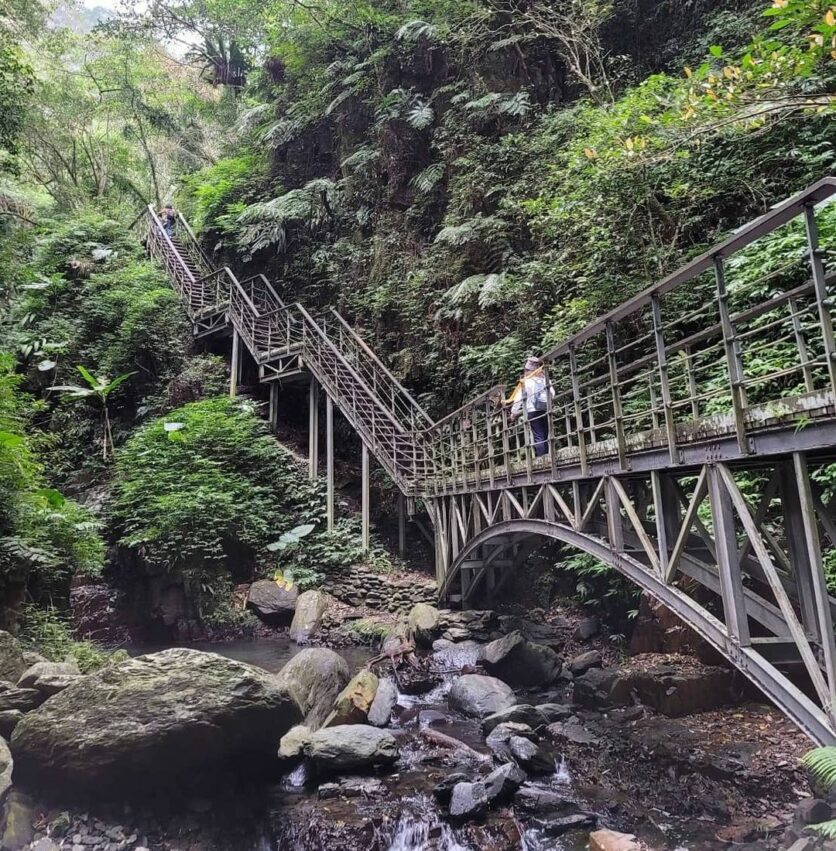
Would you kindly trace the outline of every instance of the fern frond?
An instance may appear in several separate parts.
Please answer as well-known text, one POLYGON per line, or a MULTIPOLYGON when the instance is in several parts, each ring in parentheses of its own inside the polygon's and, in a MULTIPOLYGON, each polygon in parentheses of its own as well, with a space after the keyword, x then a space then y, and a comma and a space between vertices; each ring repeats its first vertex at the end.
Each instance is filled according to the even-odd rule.
POLYGON ((399 28, 395 36, 397 40, 401 41, 416 42, 421 39, 431 40, 435 40, 438 34, 438 30, 436 26, 421 20, 413 20, 406 23, 399 28))
POLYGON ((446 244, 452 246, 462 246, 476 238, 478 232, 472 223, 466 222, 460 225, 443 227, 438 233, 433 241, 436 244, 446 244))
POLYGON ((836 785, 836 746, 827 746, 814 749, 806 754, 802 759, 802 763, 810 770, 817 782, 828 789, 836 785))
POLYGON ((478 302, 480 308, 485 309, 501 303, 505 300, 504 296, 504 292, 506 277, 504 273, 491 273, 485 276, 479 293, 478 302))
POLYGON ((836 839, 836 820, 831 820, 810 826, 813 830, 828 839, 836 839))
POLYGON ((445 294, 445 300, 450 304, 454 306, 460 306, 479 292, 484 283, 486 276, 483 274, 475 274, 464 279, 459 283, 450 288, 445 294))
POLYGON ((420 130, 426 129, 433 123, 434 117, 434 112, 430 104, 424 101, 417 101, 410 109, 406 118, 408 124, 415 129, 420 130))
POLYGON ((413 177, 410 183, 418 192, 427 193, 431 191, 439 182, 443 178, 445 170, 445 163, 433 163, 413 177))

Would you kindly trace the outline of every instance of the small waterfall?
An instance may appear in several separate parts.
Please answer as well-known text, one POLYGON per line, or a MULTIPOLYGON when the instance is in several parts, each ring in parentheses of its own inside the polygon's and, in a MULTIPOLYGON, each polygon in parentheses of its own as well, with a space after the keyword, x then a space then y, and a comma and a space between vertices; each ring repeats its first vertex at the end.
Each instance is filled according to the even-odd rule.
POLYGON ((470 847, 462 844, 458 841, 449 825, 439 820, 433 804, 427 796, 420 796, 403 802, 417 807, 415 811, 409 807, 400 816, 387 851, 474 851, 470 847))
POLYGON ((307 779, 306 762, 302 762, 285 777, 282 785, 290 789, 300 789, 304 787, 307 779))
POLYGON ((555 760, 555 773, 552 781, 554 785, 569 785, 572 781, 571 775, 566 764, 565 756, 562 753, 559 760, 555 760))

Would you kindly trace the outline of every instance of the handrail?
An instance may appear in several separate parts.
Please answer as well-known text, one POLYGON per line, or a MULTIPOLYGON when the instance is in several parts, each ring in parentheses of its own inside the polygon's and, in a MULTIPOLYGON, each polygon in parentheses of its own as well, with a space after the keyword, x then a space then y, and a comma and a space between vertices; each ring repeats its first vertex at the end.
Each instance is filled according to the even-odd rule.
POLYGON ((197 283, 193 274, 174 246, 169 236, 162 225, 153 209, 153 205, 149 204, 147 208, 152 223, 157 229, 162 236, 170 250, 179 262, 185 272, 192 283, 197 283))
POLYGON ((333 306, 330 311, 337 319, 344 328, 363 350, 383 371, 385 374, 416 409, 422 418, 430 425, 433 421, 422 407, 382 362, 365 342, 345 320, 333 306))
POLYGON ((300 303, 295 303, 291 306, 298 310, 322 340, 333 352, 349 371, 360 386, 365 390, 376 405, 400 432, 406 432, 403 426, 380 400, 378 396, 373 392, 339 351, 334 344, 304 307, 300 303))
POLYGON ((177 211, 176 216, 178 223, 182 224, 190 238, 191 242, 195 247, 206 266, 210 268, 213 266, 212 262, 201 246, 196 236, 188 223, 179 211, 177 211))
POLYGON ((258 273, 241 282, 242 286, 250 282, 260 278, 271 294, 279 304, 281 307, 286 306, 286 304, 282 298, 278 294, 273 286, 263 273, 258 273))
POLYGON ((497 384, 465 403, 447 415, 431 424, 424 432, 429 432, 445 424, 450 420, 459 416, 480 403, 489 399, 493 394, 500 393, 504 400, 507 388, 507 384, 497 384))

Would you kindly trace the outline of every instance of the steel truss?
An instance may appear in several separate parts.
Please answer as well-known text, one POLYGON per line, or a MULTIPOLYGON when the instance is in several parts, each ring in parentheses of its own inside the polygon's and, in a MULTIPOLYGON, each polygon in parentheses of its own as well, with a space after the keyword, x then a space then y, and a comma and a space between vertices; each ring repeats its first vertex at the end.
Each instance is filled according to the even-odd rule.
POLYGON ((483 604, 497 594, 513 575, 517 565, 546 538, 559 540, 607 563, 669 607, 771 698, 815 741, 836 744, 836 651, 832 629, 836 601, 827 594, 822 558, 822 538, 836 542, 836 519, 810 474, 818 465, 799 452, 789 457, 734 470, 724 463, 710 463, 696 469, 611 475, 565 483, 544 483, 428 499, 428 508, 436 529, 436 551, 442 599, 461 605, 483 604), (781 671, 772 660, 777 656, 791 665, 781 671))

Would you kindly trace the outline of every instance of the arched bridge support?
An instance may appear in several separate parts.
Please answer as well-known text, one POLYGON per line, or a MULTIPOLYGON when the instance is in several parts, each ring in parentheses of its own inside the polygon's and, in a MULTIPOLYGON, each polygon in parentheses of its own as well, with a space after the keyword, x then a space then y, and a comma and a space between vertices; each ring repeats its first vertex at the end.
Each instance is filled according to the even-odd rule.
POLYGON ((815 480, 826 459, 796 454, 736 468, 718 462, 687 470, 611 474, 595 479, 525 485, 434 498, 428 502, 436 533, 437 570, 442 599, 465 606, 492 598, 510 580, 521 561, 545 539, 558 540, 604 561, 669 608, 730 661, 818 743, 836 744, 836 652, 833 629, 836 600, 828 595, 822 555, 823 538, 836 543, 836 522, 824 490, 815 480))

